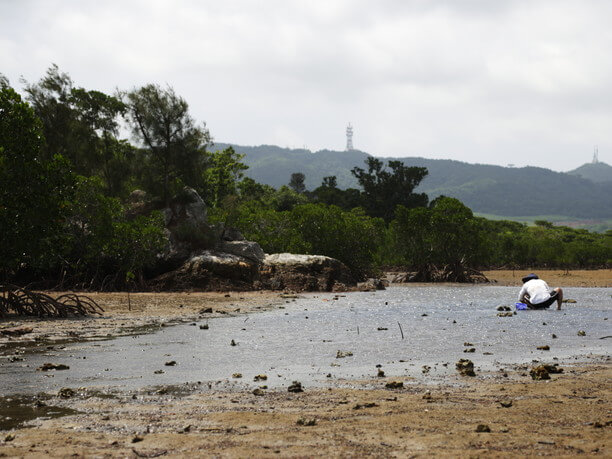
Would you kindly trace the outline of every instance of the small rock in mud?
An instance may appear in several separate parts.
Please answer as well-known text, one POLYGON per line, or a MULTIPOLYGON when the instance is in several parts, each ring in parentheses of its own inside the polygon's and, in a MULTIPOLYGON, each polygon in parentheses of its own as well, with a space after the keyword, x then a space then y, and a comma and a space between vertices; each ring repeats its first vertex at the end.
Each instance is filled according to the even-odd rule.
POLYGON ((76 393, 73 389, 65 387, 66 388, 61 388, 58 392, 58 396, 62 398, 70 398, 75 396, 77 394, 76 393))
POLYGON ((499 401, 500 405, 505 408, 508 408, 513 406, 513 402, 511 401, 499 401))
POLYGON ((385 331, 389 329, 386 327, 377 327, 377 330, 380 331, 385 331))
POLYGON ((474 365, 472 361, 468 359, 460 359, 456 364, 456 368, 459 373, 464 376, 475 376, 474 367, 474 365))
POLYGON ((310 419, 304 418, 299 418, 296 423, 297 425, 306 426, 315 426, 317 423, 317 419, 315 418, 310 419))
POLYGON ((550 350, 550 347, 547 345, 542 345, 544 346, 539 346, 538 345, 537 350, 541 350, 548 351, 550 350))
POLYGON ((173 360, 171 361, 165 362, 165 366, 174 366, 178 363, 177 362, 173 360))
POLYGON ((337 359, 342 358, 348 357, 349 356, 353 356, 353 353, 350 351, 344 351, 338 350, 336 356, 337 359))
POLYGON ((513 317, 514 315, 514 313, 512 312, 500 312, 496 315, 499 317, 513 317))
POLYGON ((573 299, 566 299, 562 300, 562 303, 566 303, 573 304, 577 303, 577 301, 573 299))
POLYGON ((237 344, 233 338, 230 343, 231 346, 237 346, 237 344))
POLYGON ((164 372, 164 371, 160 369, 161 370, 156 370, 155 369, 154 374, 163 374, 164 372))
POLYGON ((422 373, 424 374, 428 374, 431 369, 431 367, 427 365, 423 365, 422 368, 422 373))
POLYGON ((511 311, 511 308, 508 306, 499 306, 495 309, 498 311, 511 311))
POLYGON ((563 373, 563 368, 561 368, 557 365, 559 364, 543 364, 542 366, 546 368, 547 371, 551 374, 558 374, 563 373))
POLYGON ((385 372, 381 369, 379 368, 377 372, 377 377, 381 377, 379 378, 385 377, 385 372))
POLYGON ((541 365, 534 367, 530 370, 530 374, 533 380, 546 380, 550 379, 549 372, 545 366, 544 365, 541 365))
POLYGON ((365 403, 357 404, 352 408, 355 410, 359 410, 365 408, 370 408, 380 406, 376 403, 372 402, 367 402, 365 403))
POLYGON ((238 379, 243 377, 244 376, 240 373, 234 373, 233 375, 232 373, 232 378, 238 379))
POLYGON ((131 441, 133 443, 135 443, 143 441, 145 439, 142 437, 137 435, 133 437, 131 441))
POLYGON ((552 336, 553 339, 556 339, 557 337, 557 335, 553 333, 552 336))
POLYGON ((19 357, 15 356, 10 356, 8 360, 12 363, 22 361, 24 361, 24 358, 19 357))
POLYGON ((201 330, 205 330, 209 329, 209 325, 207 324, 202 324, 204 325, 200 325, 199 327, 201 330))
POLYGON ((267 375, 263 374, 259 374, 254 377, 254 381, 258 381, 267 380, 267 375))
POLYGON ((293 381, 293 382, 288 388, 288 392, 297 393, 302 392, 304 391, 302 385, 299 381, 293 381))
POLYGON ((15 434, 9 433, 11 434, 7 434, 4 439, 5 442, 10 442, 14 440, 15 438, 15 434))
POLYGON ((473 353, 477 350, 476 349, 472 347, 473 348, 467 348, 462 351, 465 353, 473 353))
POLYGON ((433 400, 433 398, 430 391, 428 390, 427 390, 422 397, 424 400, 431 401, 433 400))
POLYGON ((60 370, 68 370, 70 367, 68 365, 60 364, 46 363, 41 366, 41 367, 37 368, 37 371, 41 371, 60 370))
POLYGON ((385 384, 385 388, 390 389, 399 389, 403 388, 403 382, 401 381, 391 381, 385 384))
POLYGON ((490 427, 488 425, 484 424, 478 424, 475 431, 479 433, 490 433, 491 431, 490 427))
POLYGON ((473 346, 473 344, 469 342, 464 342, 463 345, 467 347, 469 347, 473 346))
POLYGON ((260 388, 257 388, 253 390, 252 394, 257 396, 261 396, 265 395, 265 391, 264 390, 260 388))
POLYGON ((579 331, 578 331, 577 335, 580 336, 586 336, 586 332, 582 330, 581 330, 579 331))
POLYGON ((199 311, 199 314, 208 314, 213 313, 213 311, 212 307, 208 307, 210 308, 204 308, 199 311))

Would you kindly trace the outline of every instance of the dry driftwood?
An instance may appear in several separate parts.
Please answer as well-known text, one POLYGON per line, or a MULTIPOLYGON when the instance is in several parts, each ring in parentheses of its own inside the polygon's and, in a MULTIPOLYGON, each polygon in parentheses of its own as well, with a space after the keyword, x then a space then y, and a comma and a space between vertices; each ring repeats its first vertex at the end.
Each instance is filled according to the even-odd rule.
POLYGON ((0 284, 0 317, 5 317, 11 314, 26 316, 53 317, 83 316, 90 314, 102 314, 103 310, 94 300, 86 296, 70 293, 54 298, 44 293, 36 292, 10 284, 0 284))

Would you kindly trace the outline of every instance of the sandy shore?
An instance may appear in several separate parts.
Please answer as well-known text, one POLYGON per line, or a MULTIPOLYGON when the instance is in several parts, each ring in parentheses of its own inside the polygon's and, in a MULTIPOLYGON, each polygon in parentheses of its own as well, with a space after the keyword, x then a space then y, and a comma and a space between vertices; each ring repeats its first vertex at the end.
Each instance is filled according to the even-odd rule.
MULTIPOLYGON (((525 369, 519 369, 505 377, 498 374, 478 374, 474 378, 455 376, 443 384, 431 385, 405 380, 403 389, 385 390, 386 379, 377 379, 366 389, 318 389, 306 387, 303 393, 289 393, 285 390, 264 391, 264 395, 254 396, 252 389, 228 391, 197 387, 176 389, 171 387, 156 391, 122 392, 104 395, 84 389, 66 399, 53 394, 41 401, 44 405, 77 410, 77 414, 47 420, 37 419, 25 426, 0 433, 0 456, 16 457, 115 456, 149 457, 206 455, 252 457, 279 456, 463 456, 505 457, 547 455, 558 457, 585 454, 610 457, 612 372, 609 364, 566 368, 564 373, 552 375, 550 381, 533 381, 525 369), (487 425, 491 432, 476 432, 479 424, 487 425)), ((0 329, 27 327, 33 330, 19 337, 0 336, 0 354, 7 356, 25 347, 42 346, 57 342, 96 339, 147 331, 179 321, 258 312, 294 300, 293 296, 269 292, 225 293, 145 293, 133 294, 109 293, 91 295, 105 310, 104 317, 41 321, 26 319, 0 321, 0 329)), ((576 287, 588 286, 611 287, 612 271, 537 271, 551 286, 576 287)), ((491 271, 484 273, 499 285, 519 285, 523 271, 491 271)), ((26 399, 22 410, 44 409, 32 399, 26 399)))

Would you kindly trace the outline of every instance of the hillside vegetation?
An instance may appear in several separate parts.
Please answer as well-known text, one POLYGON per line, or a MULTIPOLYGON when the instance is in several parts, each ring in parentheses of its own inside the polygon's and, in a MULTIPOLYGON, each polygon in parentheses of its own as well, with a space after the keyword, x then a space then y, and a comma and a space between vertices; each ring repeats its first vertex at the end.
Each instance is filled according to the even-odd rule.
MULTIPOLYGON (((555 172, 547 169, 534 167, 510 168, 490 165, 474 164, 451 160, 441 160, 410 157, 406 158, 380 158, 384 160, 398 160, 409 166, 426 167, 429 172, 416 191, 427 193, 431 199, 441 195, 457 198, 476 212, 511 217, 549 215, 557 215, 579 219, 612 219, 612 181, 597 182, 572 174, 555 172)), ((306 189, 316 189, 326 176, 336 176, 338 188, 355 188, 359 185, 350 170, 361 165, 369 155, 361 151, 336 151, 324 150, 314 153, 304 149, 295 150, 267 145, 255 147, 232 145, 236 152, 244 155, 243 162, 250 167, 245 174, 258 182, 277 187, 288 184, 292 172, 304 173, 306 189)), ((604 163, 593 164, 603 169, 611 167, 604 163)), ((216 144, 216 148, 226 148, 228 144, 216 144)))

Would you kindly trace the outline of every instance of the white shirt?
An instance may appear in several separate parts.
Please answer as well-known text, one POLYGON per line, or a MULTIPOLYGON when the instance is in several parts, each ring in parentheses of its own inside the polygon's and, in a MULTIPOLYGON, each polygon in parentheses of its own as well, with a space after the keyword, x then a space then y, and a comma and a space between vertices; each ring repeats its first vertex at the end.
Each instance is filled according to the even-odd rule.
POLYGON ((551 290, 547 283, 540 279, 532 279, 525 283, 524 283, 518 298, 520 302, 526 292, 529 296, 529 302, 532 304, 539 304, 544 302, 550 298, 551 294, 551 290))

